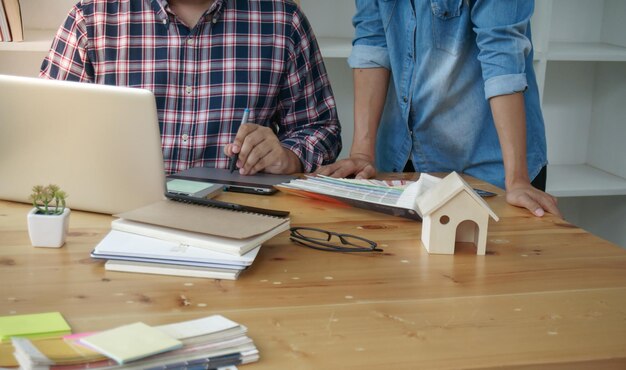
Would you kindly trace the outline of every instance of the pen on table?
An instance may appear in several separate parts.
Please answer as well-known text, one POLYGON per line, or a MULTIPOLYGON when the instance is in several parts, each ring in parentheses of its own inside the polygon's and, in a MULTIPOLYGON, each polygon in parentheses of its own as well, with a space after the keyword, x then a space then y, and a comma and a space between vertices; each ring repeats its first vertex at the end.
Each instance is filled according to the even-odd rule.
MULTIPOLYGON (((231 161, 229 166, 230 172, 230 174, 234 172, 236 168, 236 164, 238 160, 238 153, 236 153, 231 157, 231 161)), ((250 111, 247 107, 244 111, 243 117, 242 118, 240 127, 248 121, 250 111)))

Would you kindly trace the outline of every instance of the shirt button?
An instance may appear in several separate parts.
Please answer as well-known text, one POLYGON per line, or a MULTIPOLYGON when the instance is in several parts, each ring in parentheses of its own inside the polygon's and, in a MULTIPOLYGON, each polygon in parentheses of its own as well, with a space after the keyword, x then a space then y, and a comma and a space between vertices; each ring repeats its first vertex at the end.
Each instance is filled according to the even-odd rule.
POLYGON ((404 95, 403 100, 405 103, 408 102, 408 98, 409 97, 405 96, 404 95))
POLYGON ((163 19, 162 22, 164 25, 167 24, 167 20, 165 19, 163 19))
POLYGON ((185 91, 187 94, 191 94, 192 92, 193 91, 191 86, 186 86, 185 91))
POLYGON ((182 137, 183 142, 187 142, 189 138, 189 135, 187 134, 183 134, 182 137))
POLYGON ((194 44, 194 40, 190 38, 190 39, 187 40, 187 44, 190 46, 194 44))

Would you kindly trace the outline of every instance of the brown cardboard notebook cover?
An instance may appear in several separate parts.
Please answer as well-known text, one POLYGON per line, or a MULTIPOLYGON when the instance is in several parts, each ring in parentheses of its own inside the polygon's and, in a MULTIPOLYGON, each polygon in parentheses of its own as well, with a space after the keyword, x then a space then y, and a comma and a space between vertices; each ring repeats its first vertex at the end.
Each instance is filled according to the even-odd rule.
POLYGON ((284 223, 289 222, 289 218, 281 218, 264 215, 184 203, 173 201, 163 200, 134 210, 114 215, 117 217, 140 222, 189 231, 236 239, 243 239, 266 233, 284 223))

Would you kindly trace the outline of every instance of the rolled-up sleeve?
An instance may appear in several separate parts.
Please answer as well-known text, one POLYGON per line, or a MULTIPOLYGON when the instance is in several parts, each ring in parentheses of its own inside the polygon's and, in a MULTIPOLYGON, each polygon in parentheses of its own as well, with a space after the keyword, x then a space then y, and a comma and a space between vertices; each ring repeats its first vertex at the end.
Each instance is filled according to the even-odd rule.
POLYGON ((355 29, 355 36, 353 40, 351 53, 348 59, 348 63, 351 68, 385 68, 390 69, 390 62, 385 35, 383 23, 380 14, 377 1, 367 0, 356 0, 356 13, 353 19, 353 25, 355 29))
POLYGON ((320 166, 334 162, 342 148, 341 135, 341 129, 338 118, 335 100, 320 51, 314 35, 306 17, 297 10, 292 20, 294 31, 290 38, 291 42, 288 65, 285 82, 281 89, 279 96, 279 108, 282 118, 280 124, 279 139, 282 145, 296 154, 302 163, 304 172, 311 172, 320 166))
POLYGON ((528 29, 534 8, 534 0, 477 0, 473 6, 471 15, 479 51, 478 58, 481 64, 485 88, 485 97, 488 99, 495 96, 511 94, 523 91, 528 87, 526 75, 526 60, 532 49, 528 29))

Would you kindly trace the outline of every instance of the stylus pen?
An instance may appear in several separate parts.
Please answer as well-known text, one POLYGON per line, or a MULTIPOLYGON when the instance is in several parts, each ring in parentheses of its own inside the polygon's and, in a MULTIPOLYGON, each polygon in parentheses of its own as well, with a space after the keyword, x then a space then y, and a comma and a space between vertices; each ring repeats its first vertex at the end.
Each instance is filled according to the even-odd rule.
MULTIPOLYGON (((238 154, 240 153, 235 153, 231 158, 230 167, 229 165, 230 173, 234 172, 236 168, 236 164, 238 160, 238 154)), ((250 111, 247 107, 244 111, 243 117, 242 118, 240 127, 248 121, 250 111)))

